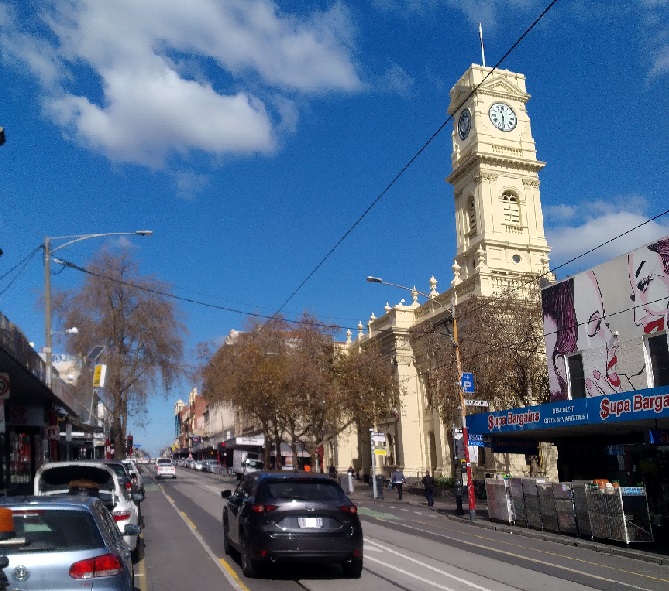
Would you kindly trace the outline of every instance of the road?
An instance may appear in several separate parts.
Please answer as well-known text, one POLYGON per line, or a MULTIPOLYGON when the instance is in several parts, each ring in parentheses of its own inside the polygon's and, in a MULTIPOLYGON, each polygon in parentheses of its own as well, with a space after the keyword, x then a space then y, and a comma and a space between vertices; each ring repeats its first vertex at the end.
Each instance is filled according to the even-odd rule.
POLYGON ((136 586, 139 591, 181 591, 193 589, 200 591, 399 591, 535 591, 539 590, 582 591, 587 589, 645 591, 666 591, 669 587, 669 566, 552 542, 476 527, 465 521, 451 519, 431 508, 408 502, 357 500, 365 538, 365 567, 360 580, 344 579, 337 565, 274 565, 262 579, 246 579, 241 573, 238 561, 224 555, 221 531, 222 500, 220 490, 236 486, 231 479, 177 467, 177 479, 156 482, 149 466, 146 484, 146 500, 141 504, 144 521, 142 558, 136 566, 136 586))

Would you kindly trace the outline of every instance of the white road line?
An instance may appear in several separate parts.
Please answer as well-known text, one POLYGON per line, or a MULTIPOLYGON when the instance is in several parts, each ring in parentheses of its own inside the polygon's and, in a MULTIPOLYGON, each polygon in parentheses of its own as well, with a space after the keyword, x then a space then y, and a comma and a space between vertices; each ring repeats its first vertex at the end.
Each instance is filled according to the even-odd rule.
MULTIPOLYGON (((584 571, 572 568, 558 564, 534 558, 528 556, 474 543, 443 534, 432 532, 433 535, 447 539, 456 540, 462 545, 471 546, 477 548, 483 548, 489 551, 497 553, 503 556, 509 556, 533 563, 539 564, 567 572, 576 574, 596 580, 614 584, 638 591, 651 591, 649 589, 617 580, 597 575, 584 571)), ((378 542, 365 537, 365 541, 371 544, 376 544, 390 552, 414 562, 421 564, 420 562, 405 556, 404 554, 385 547, 378 542)), ((401 525, 406 528, 424 533, 422 529, 403 524, 401 525)), ((434 567, 427 565, 427 568, 434 569, 434 567)), ((647 575, 641 575, 647 577, 647 575)))

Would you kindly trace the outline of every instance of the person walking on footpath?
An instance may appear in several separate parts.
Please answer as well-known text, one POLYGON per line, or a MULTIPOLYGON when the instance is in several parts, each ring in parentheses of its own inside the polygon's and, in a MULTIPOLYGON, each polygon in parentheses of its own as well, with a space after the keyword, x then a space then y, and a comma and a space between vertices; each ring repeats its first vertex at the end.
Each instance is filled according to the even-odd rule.
POLYGON ((398 499, 402 501, 402 489, 403 485, 406 481, 401 468, 399 466, 392 474, 391 479, 391 483, 393 487, 397 489, 398 493, 398 499))
POLYGON ((425 496, 427 501, 428 506, 434 506, 434 492, 435 482, 428 469, 422 479, 422 483, 424 487, 425 496))

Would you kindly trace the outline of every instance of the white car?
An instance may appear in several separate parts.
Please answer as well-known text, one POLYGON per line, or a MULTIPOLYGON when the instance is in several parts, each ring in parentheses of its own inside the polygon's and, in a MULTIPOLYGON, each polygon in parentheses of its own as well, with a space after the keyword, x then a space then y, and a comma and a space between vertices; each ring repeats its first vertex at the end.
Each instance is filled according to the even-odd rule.
POLYGON ((131 459, 125 459, 121 461, 127 468, 130 474, 134 481, 137 488, 143 496, 145 492, 145 489, 141 472, 135 460, 131 459))
POLYGON ((173 462, 171 458, 157 458, 155 466, 156 466, 156 478, 160 478, 168 476, 172 478, 176 478, 176 470, 173 462))
MULTIPOLYGON (((76 460, 70 461, 46 463, 37 470, 34 480, 34 496, 70 495, 98 496, 110 511, 119 530, 123 532, 126 524, 139 525, 139 509, 134 501, 142 499, 136 498, 127 490, 114 471, 103 463, 92 460, 76 460)), ((136 554, 138 543, 138 535, 123 535, 124 540, 132 552, 136 554)))

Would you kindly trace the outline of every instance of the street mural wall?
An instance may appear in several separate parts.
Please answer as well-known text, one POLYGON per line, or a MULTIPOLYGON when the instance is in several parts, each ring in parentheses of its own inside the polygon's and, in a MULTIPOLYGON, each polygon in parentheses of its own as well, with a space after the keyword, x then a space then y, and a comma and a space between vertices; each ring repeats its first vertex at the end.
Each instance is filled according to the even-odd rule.
POLYGON ((567 400, 568 396, 568 357, 581 354, 587 397, 643 389, 653 385, 649 381, 648 357, 644 347, 644 338, 666 333, 669 301, 669 236, 541 290, 551 401, 567 400))

